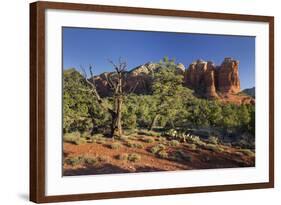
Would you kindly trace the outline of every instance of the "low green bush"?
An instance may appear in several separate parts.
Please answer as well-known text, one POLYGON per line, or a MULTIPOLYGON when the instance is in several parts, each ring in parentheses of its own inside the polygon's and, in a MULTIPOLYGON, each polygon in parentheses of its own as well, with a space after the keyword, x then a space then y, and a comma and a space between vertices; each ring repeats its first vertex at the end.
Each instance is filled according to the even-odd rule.
POLYGON ((212 144, 218 144, 219 142, 219 141, 218 137, 213 136, 209 136, 211 137, 208 137, 208 142, 212 144))
POLYGON ((98 161, 98 159, 94 157, 84 157, 84 163, 87 164, 91 164, 89 165, 96 164, 98 161))
POLYGON ((131 141, 127 141, 126 144, 127 146, 133 148, 137 148, 141 149, 145 147, 140 143, 136 143, 131 141))
POLYGON ((135 153, 131 153, 133 154, 129 154, 127 160, 128 158, 128 161, 132 162, 136 162, 140 160, 141 158, 141 156, 135 153))
POLYGON ((216 152, 222 152, 225 150, 223 148, 218 145, 212 144, 206 144, 205 146, 205 150, 206 149, 216 152))
POLYGON ((154 141, 155 140, 151 137, 146 137, 141 140, 147 143, 153 143, 154 141))
POLYGON ((180 145, 180 142, 176 140, 173 140, 169 142, 170 146, 176 147, 180 145))
POLYGON ((160 150, 162 151, 159 151, 157 155, 161 158, 166 159, 168 158, 168 153, 164 150, 160 150))
POLYGON ((242 149, 238 151, 250 157, 255 157, 255 153, 252 151, 248 149, 242 149))
POLYGON ((109 157, 107 156, 98 156, 97 159, 100 163, 101 162, 105 163, 109 161, 109 157))
POLYGON ((140 135, 153 136, 161 136, 161 133, 160 133, 153 131, 145 130, 142 130, 138 131, 139 136, 140 135))
POLYGON ((154 154, 158 153, 160 151, 165 149, 166 148, 165 145, 161 144, 159 144, 157 145, 152 147, 150 150, 151 153, 154 154))
POLYGON ((110 148, 113 149, 118 149, 122 146, 120 145, 122 144, 115 142, 111 144, 110 143, 110 148))
POLYGON ((117 155, 116 159, 117 158, 119 160, 128 160, 128 154, 127 153, 124 153, 122 154, 117 155))
POLYGON ((84 138, 79 138, 76 142, 75 140, 75 144, 78 145, 87 143, 87 140, 84 138))
POLYGON ((92 143, 104 144, 105 143, 105 139, 103 134, 96 134, 94 135, 93 135, 91 139, 92 139, 92 143))
POLYGON ((63 141, 66 142, 74 144, 76 144, 77 140, 78 142, 80 138, 80 133, 78 132, 75 132, 71 133, 65 133, 63 136, 63 141))
POLYGON ((164 143, 168 140, 164 137, 159 137, 158 140, 159 142, 164 143))
POLYGON ((184 160, 182 161, 192 162, 193 159, 192 156, 191 156, 184 152, 180 150, 176 151, 174 154, 174 158, 177 160, 181 161, 184 160))
POLYGON ((186 144, 186 148, 187 147, 191 150, 196 150, 197 148, 196 144, 186 144))
POLYGON ((70 157, 65 159, 64 162, 69 165, 74 166, 78 165, 83 163, 81 156, 76 156, 78 157, 70 157))
POLYGON ((66 164, 73 166, 75 166, 83 164, 92 164, 90 165, 97 163, 98 161, 98 159, 92 156, 74 156, 76 157, 71 157, 67 158, 64 160, 66 164))

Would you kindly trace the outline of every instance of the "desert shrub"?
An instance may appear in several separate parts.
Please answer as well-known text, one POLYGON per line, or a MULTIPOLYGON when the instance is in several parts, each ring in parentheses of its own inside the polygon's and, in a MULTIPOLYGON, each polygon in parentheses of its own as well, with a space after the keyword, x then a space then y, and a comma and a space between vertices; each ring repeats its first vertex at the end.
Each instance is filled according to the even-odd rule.
POLYGON ((98 156, 97 159, 99 162, 103 162, 104 163, 109 161, 109 157, 107 156, 98 156))
POLYGON ((73 132, 71 133, 65 133, 63 136, 63 137, 64 142, 73 143, 71 144, 76 144, 77 140, 78 142, 80 138, 80 133, 78 132, 73 132))
POLYGON ((91 138, 93 143, 97 143, 102 144, 105 142, 105 139, 103 134, 96 134, 91 137, 93 138, 91 138))
POLYGON ((136 140, 137 138, 137 136, 133 135, 131 135, 127 137, 127 139, 132 140, 136 140))
POLYGON ((98 162, 98 161, 95 157, 89 156, 76 156, 74 157, 70 157, 66 159, 65 158, 65 163, 69 165, 74 166, 82 164, 94 164, 98 162))
POLYGON ((159 144, 157 145, 152 147, 150 150, 151 153, 154 154, 158 153, 160 151, 165 149, 166 148, 165 145, 161 144, 159 144))
POLYGON ((141 156, 135 153, 131 153, 133 154, 129 154, 127 160, 128 158, 128 161, 132 162, 136 162, 140 160, 141 158, 141 156))
POLYGON ((79 138, 79 140, 75 141, 75 144, 78 145, 82 144, 87 143, 87 140, 84 138, 79 138))
POLYGON ((168 140, 164 137, 159 137, 158 140, 159 142, 164 143, 168 140))
POLYGON ((145 147, 140 143, 136 143, 131 141, 127 141, 126 144, 127 146, 133 148, 137 148, 141 149, 145 147))
POLYGON ((123 135, 119 137, 117 136, 116 136, 113 138, 121 141, 127 141, 129 137, 125 135, 123 135))
POLYGON ((143 141, 147 143, 151 143, 155 141, 154 140, 152 137, 146 137, 142 139, 143 141))
POLYGON ((208 137, 208 142, 212 144, 218 144, 219 142, 219 141, 218 137, 213 136, 209 136, 211 137, 208 137))
POLYGON ((221 143, 225 146, 232 147, 232 144, 230 142, 221 143))
POLYGON ((191 150, 196 150, 197 148, 196 144, 186 144, 187 147, 191 150))
POLYGON ((217 145, 213 144, 206 144, 205 146, 205 150, 206 149, 216 152, 222 152, 225 150, 223 148, 217 145))
POLYGON ((195 136, 191 135, 186 138, 187 142, 195 144, 199 146, 204 146, 207 144, 201 140, 199 136, 195 136))
POLYGON ((128 158, 128 154, 127 153, 124 153, 122 154, 117 155, 116 159, 117 158, 119 160, 127 160, 128 158))
POLYGON ((120 143, 115 143, 117 142, 110 144, 110 148, 113 149, 118 149, 122 146, 121 145, 120 143))
POLYGON ((157 155, 161 158, 166 159, 168 158, 168 153, 164 150, 160 150, 162 151, 159 151, 157 155))
POLYGON ((176 147, 180 145, 180 142, 176 140, 173 140, 169 142, 170 145, 174 147, 176 147))
POLYGON ((136 129, 127 129, 129 130, 124 130, 124 134, 128 136, 129 135, 135 134, 136 133, 136 129))
POLYGON ((98 159, 94 157, 90 156, 84 156, 83 159, 84 163, 87 164, 94 164, 98 162, 98 159))
POLYGON ((255 157, 255 153, 252 151, 248 149, 242 149, 238 151, 250 157, 255 157))
POLYGON ((77 156, 75 157, 70 157, 64 160, 66 164, 73 166, 79 165, 79 164, 83 163, 81 156, 77 156))
POLYGON ((176 137, 178 133, 177 130, 173 129, 169 129, 169 130, 165 132, 165 135, 172 137, 176 137))
POLYGON ((155 136, 161 136, 161 133, 160 133, 153 131, 145 130, 142 130, 138 131, 139 136, 140 135, 155 136))
POLYGON ((190 134, 186 134, 186 131, 182 130, 179 130, 171 129, 166 132, 165 133, 166 137, 167 135, 169 139, 174 139, 182 142, 186 142, 186 140, 189 135, 190 134))
POLYGON ((181 161, 181 160, 189 162, 192 162, 193 159, 192 156, 191 156, 184 152, 180 150, 177 150, 174 154, 174 158, 177 160, 181 161))

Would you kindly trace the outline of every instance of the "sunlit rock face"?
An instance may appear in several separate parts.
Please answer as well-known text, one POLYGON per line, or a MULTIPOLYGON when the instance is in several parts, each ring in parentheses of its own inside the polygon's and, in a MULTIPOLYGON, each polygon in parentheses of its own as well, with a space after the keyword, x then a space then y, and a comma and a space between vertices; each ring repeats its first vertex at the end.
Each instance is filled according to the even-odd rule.
POLYGON ((185 85, 190 88, 195 90, 196 93, 203 96, 207 98, 218 98, 218 93, 225 94, 235 94, 240 92, 240 83, 238 70, 239 62, 231 58, 225 58, 221 65, 217 66, 211 61, 198 60, 190 64, 188 68, 185 72, 185 85))
POLYGON ((238 68, 239 70, 239 61, 235 60, 232 58, 225 58, 218 70, 217 79, 218 77, 217 83, 217 87, 219 92, 226 93, 236 94, 236 93, 240 92, 240 82, 238 68))

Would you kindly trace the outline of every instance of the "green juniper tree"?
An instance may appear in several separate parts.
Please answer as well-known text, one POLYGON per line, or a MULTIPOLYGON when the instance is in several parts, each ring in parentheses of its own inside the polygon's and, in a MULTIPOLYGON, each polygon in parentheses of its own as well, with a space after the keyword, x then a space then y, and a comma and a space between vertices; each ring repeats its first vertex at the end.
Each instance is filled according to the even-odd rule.
POLYGON ((176 69, 176 65, 174 60, 169 60, 166 56, 161 62, 160 60, 158 72, 154 74, 154 78, 152 87, 153 93, 154 98, 157 106, 154 112, 153 111, 154 116, 151 122, 149 129, 152 130, 155 126, 160 117, 166 119, 170 123, 173 128, 174 126, 173 122, 176 115, 177 111, 180 106, 180 94, 183 89, 182 83, 183 85, 183 76, 177 74, 176 69))

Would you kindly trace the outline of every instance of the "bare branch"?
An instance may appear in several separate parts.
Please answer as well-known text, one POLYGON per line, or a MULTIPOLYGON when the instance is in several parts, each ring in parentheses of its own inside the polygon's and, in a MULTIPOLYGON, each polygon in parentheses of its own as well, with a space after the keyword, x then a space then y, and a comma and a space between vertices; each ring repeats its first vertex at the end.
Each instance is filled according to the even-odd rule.
POLYGON ((105 74, 105 77, 108 84, 110 88, 110 89, 115 90, 116 88, 116 83, 113 82, 111 76, 110 72, 109 74, 105 74))
POLYGON ((118 72, 118 67, 112 60, 108 59, 109 63, 113 65, 114 69, 118 72))
POLYGON ((92 92, 96 98, 98 102, 101 106, 104 109, 111 113, 114 111, 104 102, 104 101, 100 96, 98 92, 97 91, 95 83, 93 74, 92 67, 93 66, 89 65, 89 69, 91 77, 91 78, 93 82, 92 82, 88 79, 87 74, 83 66, 80 65, 80 67, 83 73, 84 78, 87 84, 91 86, 91 89, 87 90, 89 89, 79 89, 82 91, 92 92))
POLYGON ((139 82, 138 80, 134 87, 131 87, 128 93, 133 93, 137 87, 139 83, 139 82))

